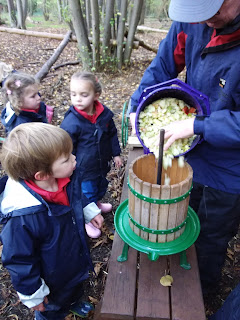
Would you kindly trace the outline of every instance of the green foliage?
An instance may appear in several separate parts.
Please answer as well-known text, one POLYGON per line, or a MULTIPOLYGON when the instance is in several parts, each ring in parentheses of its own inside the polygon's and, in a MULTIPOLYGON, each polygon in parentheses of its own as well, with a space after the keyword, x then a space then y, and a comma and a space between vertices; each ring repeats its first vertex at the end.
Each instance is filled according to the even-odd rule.
POLYGON ((26 20, 26 25, 27 29, 30 28, 36 27, 36 25, 41 25, 41 27, 52 28, 58 29, 63 27, 63 24, 59 24, 58 20, 57 18, 49 20, 50 21, 45 21, 43 15, 41 14, 35 14, 31 17, 31 21, 26 20))
MULTIPOLYGON (((165 6, 166 8, 166 1, 162 0, 146 0, 146 16, 154 17, 155 18, 159 18, 163 11, 163 7, 165 6)), ((170 1, 171 0, 169 0, 167 4, 168 7, 168 5, 170 1)))

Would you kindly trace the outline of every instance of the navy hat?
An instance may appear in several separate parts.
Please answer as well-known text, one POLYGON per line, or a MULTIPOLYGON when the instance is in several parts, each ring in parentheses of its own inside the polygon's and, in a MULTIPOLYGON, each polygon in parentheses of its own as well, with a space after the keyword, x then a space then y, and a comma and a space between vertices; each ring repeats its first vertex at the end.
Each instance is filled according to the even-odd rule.
POLYGON ((169 10, 169 17, 173 20, 181 22, 185 22, 190 23, 199 22, 207 20, 214 16, 219 10, 223 4, 224 0, 172 0, 170 1, 169 10))

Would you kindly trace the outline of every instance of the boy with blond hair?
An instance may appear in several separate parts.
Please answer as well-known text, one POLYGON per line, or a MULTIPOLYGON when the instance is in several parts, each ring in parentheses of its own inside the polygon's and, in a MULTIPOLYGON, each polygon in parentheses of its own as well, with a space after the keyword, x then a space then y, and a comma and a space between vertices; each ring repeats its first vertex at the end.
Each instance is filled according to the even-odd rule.
POLYGON ((74 171, 76 166, 75 157, 72 153, 72 141, 67 132, 57 127, 42 123, 27 123, 18 126, 12 130, 2 147, 1 158, 2 165, 9 177, 1 180, 1 207, 0 222, 4 224, 1 236, 1 240, 3 244, 2 260, 3 264, 9 271, 13 285, 17 292, 20 299, 24 305, 35 310, 35 319, 60 320, 65 318, 70 310, 82 317, 87 317, 92 305, 86 302, 79 302, 82 292, 82 281, 86 279, 92 264, 87 244, 84 225, 85 221, 91 221, 95 226, 100 228, 103 222, 100 210, 95 203, 91 203, 83 196, 79 199, 80 184, 74 171))

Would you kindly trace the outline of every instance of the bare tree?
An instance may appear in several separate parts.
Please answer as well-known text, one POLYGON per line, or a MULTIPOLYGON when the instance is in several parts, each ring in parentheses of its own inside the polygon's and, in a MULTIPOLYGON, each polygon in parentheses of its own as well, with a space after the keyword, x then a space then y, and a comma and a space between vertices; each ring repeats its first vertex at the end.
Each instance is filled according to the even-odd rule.
POLYGON ((69 0, 70 15, 73 27, 77 38, 81 59, 83 63, 84 69, 94 68, 94 70, 99 70, 99 68, 108 65, 116 66, 120 69, 123 64, 128 64, 130 60, 132 49, 134 45, 134 37, 137 25, 139 21, 144 0, 128 1, 130 0, 92 0, 88 1, 78 0, 69 0), (126 21, 127 13, 129 8, 132 8, 132 13, 131 22, 128 33, 126 31, 127 24, 126 21), (84 20, 84 13, 87 13, 88 18, 84 20))
POLYGON ((16 0, 17 12, 17 27, 20 29, 26 29, 25 21, 24 16, 25 18, 24 7, 22 0, 16 0))
POLYGON ((63 5, 62 0, 57 0, 57 4, 58 14, 58 19, 60 23, 63 21, 62 13, 62 9, 63 5))
POLYGON ((127 10, 128 0, 123 0, 121 1, 120 12, 119 23, 118 27, 117 42, 117 54, 118 68, 120 69, 122 68, 123 60, 123 52, 124 44, 123 46, 125 30, 125 26, 127 14, 127 10))
POLYGON ((79 0, 69 0, 69 5, 71 17, 77 40, 81 58, 83 65, 84 70, 89 70, 91 66, 91 60, 92 62, 91 56, 90 54, 92 50, 91 49, 90 42, 88 38, 88 35, 86 27, 84 21, 82 10, 79 0))
POLYGON ((114 12, 114 1, 110 1, 108 0, 106 3, 106 11, 104 23, 104 27, 103 42, 102 44, 103 48, 103 56, 105 60, 110 53, 110 45, 109 47, 111 36, 111 20, 113 16, 114 12))
POLYGON ((45 21, 48 21, 49 19, 49 10, 50 4, 49 0, 43 0, 43 13, 45 21))
POLYGON ((17 25, 16 9, 14 5, 14 4, 13 0, 7 0, 8 9, 10 22, 11 27, 16 27, 17 25))
POLYGON ((97 71, 98 67, 99 69, 100 55, 100 39, 99 20, 99 9, 98 0, 90 0, 92 15, 92 39, 93 37, 92 44, 92 48, 93 55, 92 59, 93 61, 93 65, 97 71))
POLYGON ((144 0, 137 0, 139 1, 134 1, 131 23, 129 26, 129 30, 125 48, 124 55, 124 64, 128 64, 130 60, 132 50, 133 46, 134 37, 137 27, 141 14, 143 3, 144 0))

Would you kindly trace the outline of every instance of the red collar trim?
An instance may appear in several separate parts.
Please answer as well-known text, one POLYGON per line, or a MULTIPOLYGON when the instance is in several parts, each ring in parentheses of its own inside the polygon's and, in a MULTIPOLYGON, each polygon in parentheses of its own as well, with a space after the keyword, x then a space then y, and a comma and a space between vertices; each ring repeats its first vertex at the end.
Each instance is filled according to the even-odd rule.
POLYGON ((21 111, 31 112, 38 113, 40 108, 40 107, 37 109, 21 109, 21 111))
POLYGON ((221 35, 216 36, 216 31, 215 29, 212 35, 211 40, 206 47, 206 48, 215 47, 230 43, 235 41, 240 40, 240 29, 231 34, 227 34, 221 35))
POLYGON ((87 114, 85 111, 79 110, 75 107, 74 108, 77 112, 92 123, 96 123, 97 119, 102 112, 104 111, 104 107, 103 106, 99 101, 95 101, 94 105, 95 109, 95 113, 92 115, 87 114))
POLYGON ((24 180, 27 185, 34 191, 43 197, 43 199, 47 201, 47 202, 51 202, 64 205, 68 205, 69 207, 69 202, 68 197, 66 191, 66 187, 69 182, 70 182, 70 178, 68 177, 66 178, 61 178, 57 179, 58 185, 58 190, 55 192, 48 191, 43 189, 38 186, 31 180, 24 180))

